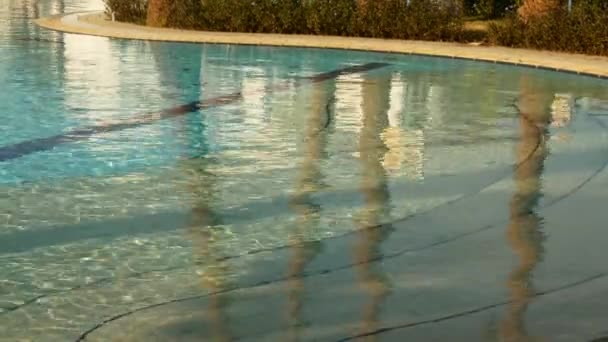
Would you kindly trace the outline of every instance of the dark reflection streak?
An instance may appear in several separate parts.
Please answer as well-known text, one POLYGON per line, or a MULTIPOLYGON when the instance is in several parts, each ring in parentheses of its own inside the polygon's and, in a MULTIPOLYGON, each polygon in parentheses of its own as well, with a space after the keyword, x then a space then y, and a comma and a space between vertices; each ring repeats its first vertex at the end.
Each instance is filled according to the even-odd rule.
POLYGON ((59 5, 59 10, 58 8, 59 13, 65 13, 65 0, 60 0, 58 1, 59 5))
POLYGON ((363 122, 359 142, 359 160, 362 168, 361 191, 364 197, 364 205, 359 220, 359 225, 364 228, 359 229, 359 239, 356 244, 354 257, 361 288, 370 295, 369 301, 362 311, 363 317, 359 327, 364 334, 377 329, 378 318, 382 303, 390 293, 390 286, 381 268, 371 262, 371 260, 381 257, 380 244, 388 238, 393 229, 391 225, 382 225, 380 229, 365 229, 365 227, 377 225, 390 210, 390 194, 387 183, 387 176, 381 162, 387 149, 380 136, 388 125, 388 117, 390 86, 390 75, 386 75, 374 82, 365 83, 362 87, 362 102, 363 122))
MULTIPOLYGON (((4 315, 17 310, 34 303, 41 299, 42 299, 49 296, 49 294, 43 294, 45 295, 40 295, 27 300, 22 303, 22 304, 5 308, 0 308, 4 310, 0 313, 0 315, 4 315)), ((58 291, 51 293, 54 294, 59 294, 64 293, 86 287, 91 285, 91 283, 72 288, 68 290, 62 291, 58 291)), ((107 281, 112 280, 114 280, 114 278, 108 278, 107 281)))
POLYGON ((241 96, 240 92, 228 95, 220 96, 202 101, 196 101, 155 113, 149 113, 138 119, 123 121, 104 125, 90 126, 74 130, 64 134, 57 135, 52 137, 35 139, 26 141, 12 145, 0 147, 0 162, 16 159, 32 153, 50 150, 61 144, 86 140, 96 134, 118 131, 153 124, 159 120, 181 116, 199 110, 219 106, 226 105, 239 100, 241 96))
POLYGON ((332 94, 332 95, 327 102, 325 109, 326 117, 326 119, 323 129, 326 130, 328 129, 332 122, 331 108, 332 106, 335 102, 335 95, 332 94))
POLYGON ((608 336, 604 336, 606 337, 602 337, 596 338, 590 341, 591 342, 608 342, 608 336))
POLYGON ((313 89, 313 102, 304 139, 304 157, 299 166, 300 172, 297 178, 296 190, 290 201, 290 207, 297 215, 297 223, 290 239, 291 248, 293 252, 288 266, 287 283, 289 293, 288 298, 288 310, 287 315, 289 322, 287 341, 299 341, 302 327, 302 313, 304 290, 304 279, 301 275, 306 267, 321 250, 322 241, 306 239, 308 234, 319 224, 320 207, 312 201, 311 195, 315 194, 323 184, 323 176, 320 169, 319 160, 325 156, 328 137, 328 128, 331 121, 331 110, 335 89, 334 81, 316 85, 313 89), (322 118, 325 111, 326 120, 322 118))
POLYGON ((38 0, 36 0, 33 2, 34 12, 34 17, 35 19, 39 19, 40 18, 39 7, 38 0))
POLYGON ((336 78, 339 76, 346 74, 350 74, 363 72, 388 66, 390 64, 384 63, 368 63, 366 64, 358 65, 354 65, 341 69, 331 71, 308 77, 304 77, 303 79, 308 80, 315 82, 321 82, 336 78))
POLYGON ((47 39, 43 38, 35 37, 15 37, 17 38, 12 38, 13 40, 18 41, 33 41, 47 43, 51 43, 60 45, 64 45, 65 43, 64 41, 60 40, 47 39))

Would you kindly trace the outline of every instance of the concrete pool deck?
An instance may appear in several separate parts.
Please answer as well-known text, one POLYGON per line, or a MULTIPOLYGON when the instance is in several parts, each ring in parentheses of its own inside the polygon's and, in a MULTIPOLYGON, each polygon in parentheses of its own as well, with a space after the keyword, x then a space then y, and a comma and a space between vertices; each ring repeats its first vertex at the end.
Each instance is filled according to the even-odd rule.
POLYGON ((35 22, 42 27, 63 32, 127 39, 197 43, 206 43, 300 47, 359 50, 366 51, 424 55, 442 57, 457 58, 518 65, 568 72, 604 78, 608 78, 608 57, 593 56, 491 46, 479 46, 455 43, 416 41, 392 40, 364 38, 321 36, 296 35, 207 32, 158 28, 154 28, 108 20, 102 11, 77 13, 39 19, 35 22))

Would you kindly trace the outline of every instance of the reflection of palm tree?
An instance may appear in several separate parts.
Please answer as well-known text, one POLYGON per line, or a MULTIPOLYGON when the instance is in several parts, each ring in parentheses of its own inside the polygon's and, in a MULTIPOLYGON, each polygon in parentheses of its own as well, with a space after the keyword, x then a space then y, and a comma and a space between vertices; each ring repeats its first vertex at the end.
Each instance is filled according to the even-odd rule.
MULTIPOLYGON (((183 172, 188 180, 187 189, 192 194, 191 213, 192 218, 188 230, 188 235, 193 242, 195 252, 194 259, 195 265, 203 265, 202 277, 202 286, 210 292, 208 309, 206 310, 214 341, 227 341, 231 340, 228 327, 228 320, 224 313, 227 302, 227 296, 219 294, 229 287, 227 279, 228 273, 227 261, 222 259, 220 254, 222 233, 220 217, 214 212, 212 205, 216 201, 217 193, 216 187, 217 177, 208 170, 213 161, 208 155, 207 131, 203 116, 197 113, 188 117, 184 124, 190 147, 189 154, 194 157, 184 158, 181 164, 183 172)), ((195 47, 198 58, 194 58, 192 69, 183 70, 174 66, 174 62, 170 61, 170 45, 162 44, 153 44, 151 48, 159 73, 160 82, 164 85, 169 85, 182 91, 190 86, 199 82, 200 78, 202 56, 202 49, 195 47)), ((192 98, 184 98, 183 101, 192 101, 192 98)))
MULTIPOLYGON (((151 44, 150 49, 158 72, 159 82, 163 87, 163 89, 168 89, 174 93, 161 93, 162 97, 168 98, 181 104, 201 100, 201 71, 203 68, 203 61, 205 57, 205 50, 198 46, 193 46, 182 48, 181 53, 188 54, 193 57, 188 59, 188 64, 176 64, 175 59, 174 50, 171 44, 160 43, 162 44, 151 44), (179 98, 173 98, 175 94, 180 94, 179 98)), ((183 126, 187 136, 189 153, 193 156, 203 156, 207 154, 209 150, 209 132, 206 132, 208 123, 205 119, 204 114, 197 112, 187 116, 180 122, 183 126)), ((205 73, 205 78, 212 77, 209 73, 205 73)))
MULTIPOLYGON (((169 89, 178 92, 186 95, 178 100, 185 102, 189 102, 195 99, 188 97, 187 89, 194 89, 198 86, 200 92, 201 73, 204 50, 199 46, 193 45, 180 48, 180 53, 189 55, 190 58, 176 63, 176 58, 175 49, 172 45, 164 43, 158 43, 149 45, 159 77, 159 81, 164 89, 169 89)), ((165 93, 160 96, 174 95, 165 93)))
POLYGON ((221 223, 220 219, 210 206, 214 199, 215 189, 214 185, 216 181, 215 176, 207 171, 209 160, 200 158, 186 160, 185 167, 190 182, 189 187, 193 194, 194 200, 192 211, 192 219, 188 233, 192 239, 196 254, 194 258, 196 265, 205 265, 202 274, 202 284, 210 293, 208 310, 209 324, 213 331, 214 341, 230 341, 227 319, 224 314, 227 296, 221 294, 229 285, 226 279, 228 272, 227 262, 218 257, 219 251, 213 250, 217 247, 221 248, 219 238, 222 232, 217 228, 221 223))
POLYGON ((541 261, 543 253, 542 240, 542 219, 537 212, 538 203, 542 195, 542 182, 541 178, 545 160, 548 154, 546 127, 549 120, 549 106, 551 102, 550 96, 546 96, 542 89, 531 89, 529 83, 525 82, 522 85, 522 96, 519 104, 520 116, 520 137, 516 153, 519 161, 523 161, 515 171, 514 175, 516 191, 510 205, 510 222, 507 232, 510 245, 519 258, 519 263, 511 273, 508 284, 511 295, 511 299, 506 316, 503 320, 500 332, 503 341, 509 341, 518 342, 532 340, 526 330, 524 318, 528 305, 536 293, 532 281, 532 273, 537 264, 541 261), (526 157, 533 151, 532 157, 526 157))
POLYGON ((327 127, 331 121, 330 107, 335 91, 335 82, 328 82, 316 84, 313 91, 313 101, 305 136, 305 148, 303 160, 300 164, 300 172, 297 178, 296 190, 290 201, 290 207, 298 214, 298 223, 290 238, 293 251, 293 255, 289 264, 288 277, 288 285, 290 289, 288 312, 290 320, 290 333, 289 340, 295 341, 299 339, 299 329, 301 325, 301 311, 304 282, 301 276, 306 266, 318 253, 321 247, 319 241, 307 241, 307 236, 318 222, 320 208, 312 202, 311 195, 318 191, 322 183, 322 175, 320 169, 319 160, 323 158, 328 132, 327 127))
POLYGON ((228 324, 228 319, 225 314, 225 308, 228 304, 226 294, 222 294, 229 286, 227 279, 229 271, 227 261, 221 258, 221 219, 213 210, 212 204, 216 199, 217 190, 215 186, 217 182, 216 176, 208 171, 209 166, 213 161, 209 158, 203 156, 198 158, 187 158, 182 163, 183 171, 188 180, 187 186, 192 195, 191 221, 188 228, 188 236, 193 242, 193 247, 195 251, 194 260, 195 265, 202 265, 203 269, 201 273, 202 285, 210 293, 207 314, 209 326, 215 341, 231 341, 228 324))
POLYGON ((381 242, 387 238, 392 228, 380 224, 383 216, 387 212, 390 199, 386 179, 386 174, 381 162, 386 151, 386 147, 381 140, 380 133, 388 126, 387 115, 389 100, 390 79, 382 77, 370 82, 365 82, 362 89, 363 95, 362 107, 363 113, 363 125, 360 135, 359 147, 362 170, 361 190, 364 196, 365 206, 360 219, 360 240, 356 247, 355 257, 362 286, 370 295, 371 300, 364 310, 364 315, 361 328, 363 334, 375 330, 377 323, 380 306, 390 290, 387 281, 372 261, 377 259, 381 254, 378 249, 381 242))

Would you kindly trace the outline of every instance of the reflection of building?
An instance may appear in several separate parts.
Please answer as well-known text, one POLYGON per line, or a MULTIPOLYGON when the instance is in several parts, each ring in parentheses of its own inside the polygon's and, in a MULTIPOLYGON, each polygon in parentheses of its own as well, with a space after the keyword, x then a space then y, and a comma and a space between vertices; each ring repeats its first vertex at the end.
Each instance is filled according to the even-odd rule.
POLYGON ((390 93, 390 105, 387 116, 389 125, 382 133, 383 140, 388 150, 384 156, 383 161, 383 165, 386 170, 394 174, 405 174, 408 178, 415 179, 419 179, 423 178, 424 170, 424 133, 423 129, 406 125, 404 123, 404 116, 411 115, 406 104, 408 99, 408 83, 402 80, 399 75, 395 75, 391 80, 390 93))
MULTIPOLYGON (((386 85, 388 94, 386 101, 387 110, 381 113, 388 124, 380 133, 386 152, 381 158, 383 167, 393 175, 403 175, 415 179, 423 178, 424 144, 424 132, 422 128, 407 124, 406 116, 413 115, 408 104, 409 94, 409 84, 404 81, 402 76, 396 74, 389 78, 386 85)), ((364 113, 362 109, 363 88, 378 81, 374 79, 369 79, 357 74, 352 75, 345 75, 338 77, 336 91, 336 126, 340 131, 361 135, 364 122, 364 113)), ((356 156, 360 157, 360 152, 355 152, 356 156)))
POLYGON ((65 102, 70 118, 82 122, 86 125, 102 124, 117 121, 116 113, 122 108, 121 99, 122 90, 119 72, 122 63, 114 53, 111 40, 102 38, 89 36, 71 35, 65 35, 64 39, 65 49, 64 57, 65 61, 64 83, 65 91, 65 102))
POLYGON ((362 127, 359 138, 359 147, 361 171, 360 190, 364 198, 364 206, 360 212, 358 221, 360 239, 356 245, 354 258, 361 287, 369 296, 369 300, 362 311, 361 333, 365 334, 377 329, 381 305, 390 292, 390 287, 379 263, 374 262, 381 256, 380 245, 388 236, 392 230, 391 226, 382 224, 383 219, 390 213, 390 194, 387 183, 387 175, 381 162, 386 151, 380 135, 390 124, 387 116, 390 106, 389 100, 390 94, 390 77, 374 77, 368 77, 362 87, 362 127))
POLYGON ((430 125, 434 128, 438 128, 441 126, 445 125, 447 117, 445 117, 448 113, 444 104, 444 102, 447 98, 444 87, 439 85, 432 85, 429 87, 428 94, 426 100, 426 105, 429 117, 430 125))
POLYGON ((407 85, 399 80, 399 76, 395 75, 391 80, 390 93, 389 101, 390 105, 387 115, 388 119, 388 126, 382 133, 382 138, 388 150, 384 156, 383 161, 383 165, 386 170, 393 171, 397 171, 401 168, 403 160, 403 146, 401 126, 401 116, 404 112, 404 101, 405 89, 407 85))
POLYGON ((336 78, 336 88, 335 95, 336 99, 335 104, 335 112, 336 129, 346 132, 358 133, 361 129, 362 120, 361 101, 361 87, 363 80, 361 75, 357 74, 351 74, 347 75, 342 75, 336 78))
MULTIPOLYGON (((160 110, 195 100, 199 95, 199 91, 192 86, 193 79, 198 81, 200 62, 196 66, 196 59, 200 60, 200 49, 186 50, 184 53, 199 52, 193 56, 189 73, 180 72, 171 63, 170 46, 165 44, 124 44, 118 41, 98 37, 67 35, 64 38, 65 62, 63 78, 64 86, 64 120, 77 127, 113 125, 119 123, 139 122, 144 118, 154 120, 160 118, 160 110), (180 89, 179 96, 174 98, 167 98, 172 89, 180 89)), ((180 127, 176 125, 168 125, 161 121, 160 124, 144 125, 129 129, 99 134, 92 137, 89 143, 81 144, 77 147, 80 153, 94 154, 95 158, 85 158, 91 162, 89 170, 94 170, 95 174, 114 174, 143 169, 172 158, 177 145, 181 144, 180 127), (125 140, 131 141, 125 145, 125 140), (167 149, 173 153, 166 153, 167 149)))
POLYGON ((551 105, 552 127, 563 127, 567 125, 571 120, 574 106, 574 97, 570 94, 556 94, 551 105))
POLYGON ((273 129, 268 127, 267 112, 265 105, 265 100, 269 95, 267 85, 269 75, 266 75, 268 71, 261 67, 245 67, 242 74, 240 89, 242 96, 242 129, 240 133, 240 139, 242 143, 251 146, 248 150, 250 154, 248 157, 256 159, 256 167, 277 163, 276 156, 273 152, 271 146, 273 140, 272 135, 273 129), (254 147, 259 146, 263 148, 254 147))
POLYGON ((292 88, 286 87, 277 93, 273 93, 276 83, 271 70, 271 65, 261 66, 249 66, 236 68, 219 64, 204 63, 202 76, 205 83, 204 97, 208 98, 228 93, 241 93, 241 99, 236 105, 225 106, 220 109, 209 110, 209 120, 214 122, 211 134, 215 136, 213 139, 218 146, 222 146, 222 150, 218 151, 225 160, 234 160, 234 163, 226 162, 224 166, 229 167, 238 165, 238 173, 254 173, 278 169, 286 167, 286 154, 293 151, 286 145, 295 143, 284 138, 293 130, 292 121, 301 97, 307 95, 305 89, 296 93, 292 88), (248 161, 243 164, 237 161, 248 161))

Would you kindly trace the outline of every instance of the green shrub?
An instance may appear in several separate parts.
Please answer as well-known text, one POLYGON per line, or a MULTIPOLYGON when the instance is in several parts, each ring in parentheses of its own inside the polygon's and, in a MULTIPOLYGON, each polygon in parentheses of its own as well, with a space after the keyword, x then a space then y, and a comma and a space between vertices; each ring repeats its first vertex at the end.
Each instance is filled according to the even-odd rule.
MULTIPOLYGON (((201 0, 174 0, 169 11, 171 14, 166 22, 168 27, 183 29, 202 29, 204 26, 199 17, 202 10, 202 5, 201 0)), ((131 0, 136 2, 139 0, 131 0)))
MULTIPOLYGON (((460 40, 463 33, 463 16, 462 8, 456 5, 458 2, 453 2, 449 5, 443 5, 439 2, 434 0, 412 0, 411 4, 408 8, 406 14, 405 19, 401 24, 401 34, 394 38, 451 41, 460 40)), ((390 13, 386 12, 386 18, 390 17, 390 13)), ((400 2, 400 0, 395 1, 400 2)))
POLYGON ((502 23, 495 23, 490 25, 488 38, 490 43, 512 47, 533 48, 538 49, 599 55, 608 55, 608 3, 593 0, 589 1, 577 1, 569 14, 567 9, 562 7, 546 15, 532 19, 525 24, 514 14, 505 19, 502 23))
POLYGON ((503 17, 517 8, 517 0, 477 0, 474 9, 477 15, 487 19, 491 19, 503 17))
MULTIPOLYGON (((353 35, 369 37, 435 40, 458 40, 461 34, 463 25, 461 10, 456 6, 447 6, 440 1, 430 0, 412 0, 408 7, 405 0, 381 0, 369 1, 365 11, 357 11, 356 0, 173 0, 166 26, 187 29, 199 29, 213 31, 304 34, 339 35, 349 36, 353 35)), ((146 0, 106 0, 107 7, 117 13, 117 20, 141 24, 145 22, 146 8, 146 0)))
POLYGON ((303 8, 304 18, 306 26, 303 33, 313 34, 354 36, 355 23, 357 16, 357 8, 355 0, 340 0, 322 1, 318 0, 308 1, 303 0, 303 8))
POLYGON ((146 20, 147 10, 147 1, 141 0, 135 0, 131 1, 127 0, 105 0, 105 11, 108 16, 111 16, 111 13, 114 12, 116 21, 118 21, 134 23, 139 24, 145 24, 146 20))
MULTIPOLYGON (((177 28, 216 31, 356 36, 384 38, 456 41, 468 41, 467 33, 463 28, 463 7, 444 5, 451 2, 430 0, 412 0, 408 7, 405 0, 379 0, 369 1, 365 11, 358 11, 355 0, 172 0, 167 26, 177 28)), ((564 6, 544 16, 532 19, 527 23, 522 22, 513 11, 501 22, 489 24, 488 43, 498 45, 600 55, 608 55, 608 2, 604 0, 574 0, 574 6, 570 14, 564 6)), ((108 13, 114 12, 117 20, 142 24, 146 21, 147 0, 105 0, 108 13)), ((474 4, 490 3, 501 6, 519 2, 521 0, 475 0, 474 4)), ((473 0, 452 2, 467 5, 473 0)))

